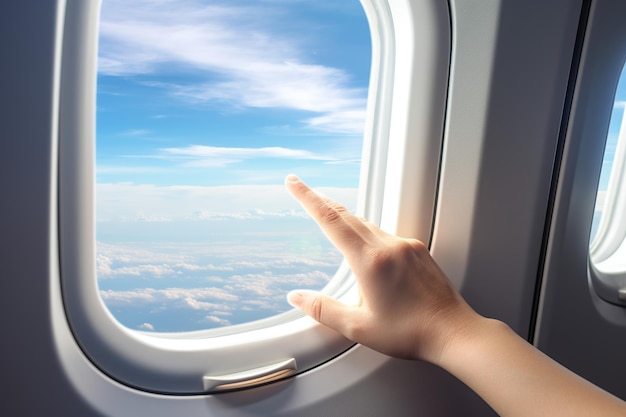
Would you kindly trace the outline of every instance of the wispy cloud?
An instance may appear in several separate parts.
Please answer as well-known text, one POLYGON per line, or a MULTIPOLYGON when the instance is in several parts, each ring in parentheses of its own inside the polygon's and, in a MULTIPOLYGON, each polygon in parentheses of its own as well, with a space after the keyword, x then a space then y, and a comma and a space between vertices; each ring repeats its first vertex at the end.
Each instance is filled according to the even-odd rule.
POLYGON ((134 129, 126 131, 120 133, 121 136, 143 136, 148 135, 152 132, 151 131, 147 129, 134 129))
POLYGON ((205 317, 206 320, 212 323, 222 326, 228 326, 232 324, 229 320, 219 317, 215 315, 209 315, 205 317))
POLYGON ((103 4, 100 37, 99 72, 104 75, 119 76, 155 74, 163 70, 183 70, 193 75, 184 82, 152 82, 153 86, 165 89, 172 95, 191 102, 220 103, 235 107, 281 108, 312 112, 319 115, 303 119, 303 123, 310 128, 348 134, 361 134, 364 125, 366 89, 351 85, 350 77, 344 70, 317 64, 307 57, 303 43, 298 41, 298 33, 280 33, 278 21, 290 18, 283 9, 276 7, 253 7, 214 2, 207 4, 192 0, 177 1, 167 0, 162 1, 146 0, 129 3, 123 0, 109 0, 103 4))
POLYGON ((142 330, 153 331, 155 330, 154 326, 150 323, 144 323, 139 326, 139 328, 142 330))
POLYGON ((183 161, 184 166, 191 167, 221 167, 251 159, 263 159, 267 158, 295 160, 295 159, 306 160, 311 160, 334 161, 333 157, 325 157, 306 150, 292 149, 280 147, 244 148, 220 147, 197 145, 185 146, 187 147, 161 149, 161 154, 159 157, 183 161))
POLYGON ((127 291, 121 291, 103 290, 99 293, 105 301, 114 302, 146 301, 181 300, 189 306, 189 300, 204 299, 210 299, 224 301, 238 301, 238 297, 219 288, 208 287, 206 288, 194 288, 190 289, 182 288, 171 288, 163 289, 145 288, 127 291))

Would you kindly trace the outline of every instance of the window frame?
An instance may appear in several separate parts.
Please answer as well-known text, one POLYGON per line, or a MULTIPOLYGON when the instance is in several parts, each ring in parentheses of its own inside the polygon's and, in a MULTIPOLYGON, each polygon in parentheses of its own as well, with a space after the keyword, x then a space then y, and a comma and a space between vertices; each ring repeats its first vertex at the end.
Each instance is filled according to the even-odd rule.
MULTIPOLYGON (((218 331, 212 330, 177 334, 152 334, 128 329, 118 323, 108 311, 98 293, 95 266, 95 119, 99 1, 67 0, 64 21, 59 110, 59 255, 63 304, 73 336, 83 352, 95 366, 110 377, 128 386, 149 392, 180 395, 204 394, 213 391, 202 384, 205 375, 230 375, 294 359, 297 365, 293 373, 300 374, 329 360, 353 346, 352 342, 296 311, 218 331)), ((372 62, 358 204, 360 214, 389 231, 429 242, 433 219, 447 94, 451 50, 449 6, 445 0, 430 0, 416 3, 409 0, 361 0, 372 32, 372 62), (414 172, 417 165, 422 172, 414 172)), ((353 300, 357 293, 355 281, 344 263, 324 291, 345 301, 353 300)))

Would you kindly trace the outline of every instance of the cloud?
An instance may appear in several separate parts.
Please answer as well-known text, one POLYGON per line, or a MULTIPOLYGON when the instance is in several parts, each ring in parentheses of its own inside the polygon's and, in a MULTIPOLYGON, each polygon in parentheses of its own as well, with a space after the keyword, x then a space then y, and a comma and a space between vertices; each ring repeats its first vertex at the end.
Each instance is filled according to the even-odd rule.
POLYGON ((195 310, 211 310, 218 309, 223 307, 222 305, 208 302, 199 301, 193 298, 189 297, 188 297, 184 299, 185 303, 191 308, 195 310))
POLYGON ((318 116, 307 119, 306 122, 310 128, 333 133, 343 133, 348 134, 363 131, 366 114, 365 107, 353 109, 341 110, 327 113, 321 116, 318 116))
POLYGON ((284 297, 288 291, 295 288, 322 289, 332 277, 342 260, 341 255, 329 246, 311 249, 306 243, 300 250, 287 241, 279 244, 254 240, 236 243, 219 241, 196 244, 171 242, 167 244, 97 244, 97 266, 100 295, 105 304, 115 316, 126 320, 130 317, 138 317, 137 321, 128 323, 129 327, 151 330, 147 324, 160 329, 171 329, 171 317, 177 317, 185 328, 201 329, 245 322, 270 316, 290 309, 284 297), (213 263, 205 262, 209 257, 213 263), (185 262, 175 262, 183 258, 185 262))
MULTIPOLYGON (((264 310, 271 310, 274 315, 289 308, 286 303, 285 296, 288 291, 297 288, 320 290, 328 283, 333 274, 311 269, 309 272, 283 273, 272 273, 272 272, 231 275, 216 283, 219 286, 189 288, 171 287, 163 289, 152 288, 154 281, 146 280, 142 284, 150 287, 125 290, 101 289, 100 295, 105 304, 115 315, 122 310, 138 312, 143 316, 148 315, 189 311, 204 312, 211 315, 222 316, 230 316, 237 322, 250 320, 249 315, 242 317, 242 312, 253 311, 252 306, 260 306, 264 310)), ((188 285, 186 280, 179 280, 179 284, 188 285)), ((160 320, 155 317, 149 320, 153 322, 160 320)))
POLYGON ((327 275, 320 270, 334 270, 342 260, 341 255, 321 236, 307 236, 310 242, 286 238, 273 242, 264 237, 248 241, 226 240, 218 240, 193 244, 188 242, 173 242, 157 244, 143 243, 108 244, 97 241, 96 252, 96 271, 99 279, 122 278, 129 279, 137 277, 148 279, 169 279, 184 280, 190 277, 201 278, 204 282, 219 283, 227 282, 232 287, 242 288, 260 280, 271 283, 312 285, 329 279, 327 275), (255 275, 249 271, 264 271, 264 274, 255 275), (315 245, 316 240, 322 240, 323 246, 315 245))
MULTIPOLYGON (((270 272, 258 274, 235 275, 228 278, 227 283, 223 288, 214 287, 182 288, 173 287, 164 289, 146 288, 138 288, 131 290, 100 290, 100 295, 107 307, 115 312, 125 308, 143 311, 145 315, 154 312, 173 312, 177 310, 202 311, 209 313, 204 316, 210 322, 226 326, 235 320, 239 322, 248 321, 250 312, 262 310, 274 315, 289 308, 285 303, 285 295, 288 290, 296 288, 308 288, 321 289, 330 279, 329 275, 319 271, 313 271, 309 273, 287 274, 274 274, 270 272), (226 320, 222 316, 229 316, 232 320, 226 320), (241 313, 247 314, 243 319, 241 313)), ((266 317, 268 313, 258 312, 257 318, 266 317)), ((142 329, 152 330, 144 323, 142 329)))
MULTIPOLYGON (((309 219, 308 215, 289 194, 282 185, 243 185, 221 186, 161 186, 145 184, 119 183, 96 184, 96 213, 98 222, 160 222, 183 221, 195 222, 202 221, 237 220, 255 219, 259 220, 300 219, 309 219)), ((354 211, 358 190, 355 188, 323 187, 318 189, 321 193, 342 203, 354 211)))
POLYGON ((100 42, 99 72, 111 75, 126 75, 155 72, 158 66, 168 63, 177 63, 206 70, 225 72, 245 70, 245 64, 276 62, 286 54, 290 57, 296 53, 291 43, 268 33, 268 20, 273 18, 267 8, 226 5, 203 5, 196 1, 140 0, 130 4, 123 0, 109 0, 103 4, 100 26, 100 42))
POLYGON ((205 317, 206 320, 212 323, 222 326, 227 326, 231 325, 231 321, 215 316, 217 315, 209 315, 205 317))
POLYGON ((331 161, 335 158, 321 156, 306 150, 292 149, 280 147, 244 148, 217 147, 213 146, 193 145, 176 148, 164 148, 160 150, 162 154, 160 157, 168 159, 176 159, 185 161, 184 166, 191 167, 220 167, 250 159, 268 158, 298 160, 302 159, 309 160, 318 160, 331 161))
MULTIPOLYGON (((217 300, 223 302, 229 302, 238 301, 239 297, 222 289, 213 287, 205 287, 203 288, 169 288, 165 289, 143 288, 119 291, 113 290, 101 290, 100 294, 105 303, 113 305, 135 303, 150 303, 180 301, 179 305, 183 305, 194 309, 204 309, 202 304, 196 304, 200 300, 217 300)), ((212 306, 218 308, 225 310, 230 309, 222 303, 217 303, 212 306)))
POLYGON ((143 136, 147 135, 151 133, 151 131, 147 129, 130 129, 132 130, 125 131, 120 133, 121 136, 143 136))
POLYGON ((154 326, 152 324, 148 323, 144 323, 139 326, 139 329, 144 330, 150 331, 154 331, 154 326))
POLYGON ((231 3, 204 5, 196 1, 146 0, 129 3, 123 0, 109 0, 103 4, 100 28, 99 74, 111 76, 155 75, 161 71, 183 71, 188 75, 183 82, 144 81, 144 84, 163 89, 171 95, 192 103, 212 103, 234 107, 279 108, 313 112, 321 115, 302 120, 304 125, 313 129, 359 135, 363 132, 367 89, 351 85, 350 75, 344 70, 314 63, 307 56, 310 45, 305 47, 302 33, 280 33, 277 28, 285 26, 277 22, 292 19, 283 8, 240 6, 231 3))

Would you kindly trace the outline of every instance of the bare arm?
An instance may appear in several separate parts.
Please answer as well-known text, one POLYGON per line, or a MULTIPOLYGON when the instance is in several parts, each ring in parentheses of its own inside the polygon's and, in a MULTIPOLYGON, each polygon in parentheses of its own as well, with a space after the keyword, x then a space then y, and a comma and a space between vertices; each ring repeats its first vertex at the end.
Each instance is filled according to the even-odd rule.
POLYGON ((475 391, 503 417, 524 416, 610 417, 626 416, 626 403, 598 388, 562 367, 527 343, 501 322, 485 318, 474 312, 451 284, 421 242, 389 235, 367 221, 357 218, 335 202, 320 196, 293 175, 286 179, 286 187, 319 224, 329 238, 345 256, 357 278, 361 296, 357 305, 349 306, 317 293, 294 291, 287 296, 291 304, 352 340, 389 355, 402 358, 425 360, 446 369, 475 391))

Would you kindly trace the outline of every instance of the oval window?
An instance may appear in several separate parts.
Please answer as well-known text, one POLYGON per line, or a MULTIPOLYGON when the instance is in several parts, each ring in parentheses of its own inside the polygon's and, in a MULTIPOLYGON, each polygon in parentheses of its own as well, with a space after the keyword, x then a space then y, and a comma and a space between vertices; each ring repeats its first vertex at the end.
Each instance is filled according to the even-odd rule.
MULTIPOLYGON (((64 22, 59 129, 59 230, 62 297, 67 318, 78 347, 100 371, 127 386, 154 393, 197 394, 249 387, 310 370, 350 348, 353 343, 291 308, 283 300, 289 288, 315 287, 346 301, 357 294, 356 283, 339 256, 282 187, 284 177, 292 172, 376 223, 393 223, 404 200, 433 202, 443 130, 450 52, 450 20, 446 2, 388 2, 384 0, 325 1, 221 2, 186 1, 136 2, 105 0, 98 33, 99 3, 68 0, 64 22), (406 173, 413 165, 398 163, 398 154, 428 166, 428 175, 415 177, 406 173)), ((417 214, 430 231, 433 211, 426 209, 417 214)))

